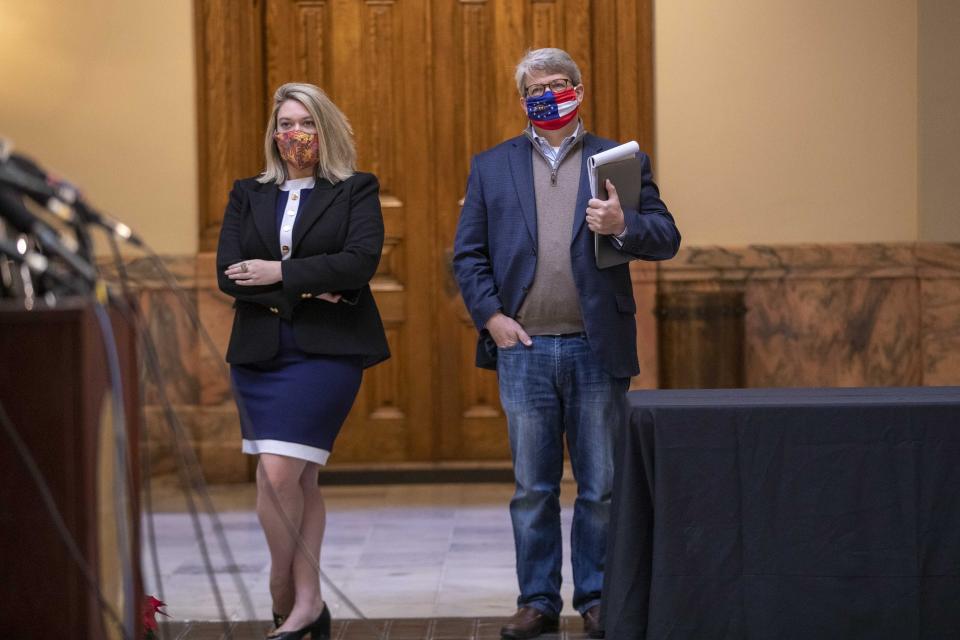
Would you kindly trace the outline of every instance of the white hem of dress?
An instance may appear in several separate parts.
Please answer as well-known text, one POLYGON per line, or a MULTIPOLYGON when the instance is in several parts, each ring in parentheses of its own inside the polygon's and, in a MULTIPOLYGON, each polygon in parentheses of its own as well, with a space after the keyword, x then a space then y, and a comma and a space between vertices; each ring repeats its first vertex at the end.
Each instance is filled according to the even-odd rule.
POLYGON ((325 466, 331 452, 324 449, 296 443, 270 439, 249 440, 242 439, 242 453, 253 455, 265 453, 291 457, 325 466))

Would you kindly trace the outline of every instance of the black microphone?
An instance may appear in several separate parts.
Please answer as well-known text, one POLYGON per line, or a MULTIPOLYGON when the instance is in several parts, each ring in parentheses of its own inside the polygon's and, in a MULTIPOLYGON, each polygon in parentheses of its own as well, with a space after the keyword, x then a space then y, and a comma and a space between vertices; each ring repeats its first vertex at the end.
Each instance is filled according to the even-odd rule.
POLYGON ((75 283, 69 274, 50 262, 47 257, 37 252, 24 248, 22 252, 16 243, 0 238, 0 255, 6 255, 18 263, 25 264, 31 273, 37 276, 46 276, 68 289, 75 288, 75 283))
POLYGON ((93 266, 63 244, 57 232, 51 227, 32 213, 28 209, 14 192, 8 188, 0 187, 0 216, 9 222, 17 231, 34 235, 44 248, 59 257, 75 272, 91 285, 97 281, 97 273, 93 266))
POLYGON ((129 226, 97 211, 84 200, 77 189, 70 183, 51 175, 31 160, 19 154, 7 152, 0 163, 0 182, 21 190, 32 199, 66 222, 73 224, 80 222, 87 224, 91 223, 103 227, 120 238, 138 247, 144 246, 142 241, 129 226))
POLYGON ((80 225, 76 214, 73 209, 60 199, 55 191, 40 178, 23 170, 8 159, 0 163, 0 186, 6 186, 19 193, 25 195, 74 228, 79 246, 77 252, 86 259, 90 259, 90 244, 88 235, 80 225))

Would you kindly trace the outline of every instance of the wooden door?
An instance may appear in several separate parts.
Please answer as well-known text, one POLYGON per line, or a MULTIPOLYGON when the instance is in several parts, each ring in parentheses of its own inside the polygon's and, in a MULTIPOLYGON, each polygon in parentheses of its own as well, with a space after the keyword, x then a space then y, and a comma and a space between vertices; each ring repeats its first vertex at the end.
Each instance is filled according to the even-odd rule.
POLYGON ((338 460, 398 461, 433 458, 431 389, 432 301, 430 258, 434 244, 430 231, 430 164, 423 160, 429 136, 428 120, 418 115, 426 112, 429 94, 424 70, 427 66, 425 3, 343 0, 267 0, 265 17, 266 83, 270 90, 290 80, 305 81, 322 87, 347 116, 354 130, 360 169, 376 174, 380 182, 380 197, 385 225, 385 243, 381 264, 371 285, 382 315, 393 358, 366 372, 360 394, 336 447, 338 460))
MULTIPOLYGON (((638 139, 648 149, 652 134, 650 95, 650 7, 648 2, 571 0, 464 0, 433 3, 434 21, 444 27, 435 31, 434 80, 439 100, 433 122, 437 145, 437 236, 448 260, 472 155, 520 133, 527 123, 515 84, 514 67, 527 49, 551 46, 566 49, 579 64, 587 94, 581 112, 588 130, 620 140, 638 139)), ((437 331, 443 354, 439 369, 443 384, 439 391, 440 403, 439 455, 445 459, 497 459, 510 457, 495 373, 474 367, 476 333, 448 268, 443 271, 437 309, 437 331)))
MULTIPOLYGON (((509 454, 495 374, 474 368, 476 334, 460 299, 450 266, 452 242, 472 155, 521 132, 526 123, 513 79, 514 66, 526 49, 554 45, 569 50, 581 67, 587 92, 582 113, 589 130, 614 139, 636 139, 648 150, 652 141, 651 0, 273 0, 233 3, 229 0, 197 0, 201 125, 201 184, 230 184, 220 173, 246 161, 249 176, 259 170, 259 157, 238 147, 261 134, 273 89, 284 81, 307 81, 322 87, 350 119, 357 140, 360 168, 379 176, 386 229, 385 255, 372 287, 385 322, 393 359, 368 371, 357 403, 337 445, 337 461, 506 460, 509 454), (236 96, 249 114, 244 131, 218 135, 217 108, 226 108, 238 87, 255 86, 260 78, 260 106, 246 94, 236 96), (251 46, 235 56, 252 68, 239 68, 219 49, 239 46, 245 38, 251 46), (237 16, 238 5, 246 7, 246 15, 237 16)), ((211 249, 226 191, 202 195, 202 242, 211 249)))

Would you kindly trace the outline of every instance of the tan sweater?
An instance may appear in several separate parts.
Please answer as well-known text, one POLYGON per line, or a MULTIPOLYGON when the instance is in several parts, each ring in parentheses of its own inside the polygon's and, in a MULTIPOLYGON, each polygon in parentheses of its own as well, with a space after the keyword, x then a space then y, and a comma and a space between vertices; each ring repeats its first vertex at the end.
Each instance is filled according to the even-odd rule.
POLYGON ((555 184, 551 184, 551 167, 539 152, 533 151, 533 172, 536 201, 538 242, 537 265, 534 280, 517 315, 517 320, 529 335, 553 335, 582 332, 583 326, 578 294, 573 277, 571 262, 571 246, 573 224, 580 179, 582 156, 582 143, 578 143, 564 158, 557 170, 555 184))

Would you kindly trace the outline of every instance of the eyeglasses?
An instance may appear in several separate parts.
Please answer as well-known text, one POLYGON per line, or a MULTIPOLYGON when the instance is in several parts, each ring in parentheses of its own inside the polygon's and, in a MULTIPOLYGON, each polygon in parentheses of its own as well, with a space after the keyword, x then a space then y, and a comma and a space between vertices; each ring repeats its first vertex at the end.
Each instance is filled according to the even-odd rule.
POLYGON ((573 86, 572 80, 564 78, 560 78, 544 84, 533 84, 525 87, 525 97, 530 97, 537 98, 542 96, 548 88, 553 93, 561 92, 573 86))

